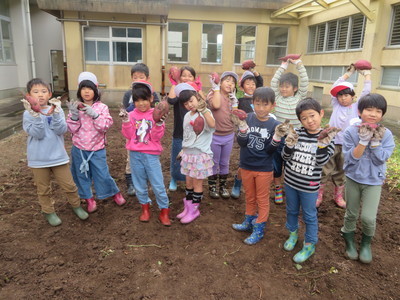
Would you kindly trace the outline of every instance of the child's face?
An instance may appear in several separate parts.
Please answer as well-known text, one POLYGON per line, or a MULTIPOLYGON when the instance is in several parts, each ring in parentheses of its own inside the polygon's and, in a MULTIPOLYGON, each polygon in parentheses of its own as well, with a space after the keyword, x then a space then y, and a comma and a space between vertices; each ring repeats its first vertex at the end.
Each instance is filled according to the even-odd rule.
POLYGON ((375 124, 379 123, 382 119, 383 115, 383 111, 381 109, 373 107, 368 107, 370 108, 366 108, 361 112, 359 112, 359 115, 363 123, 368 123, 375 124))
POLYGON ((220 87, 221 92, 225 94, 229 94, 229 93, 233 92, 236 86, 236 83, 233 77, 229 76, 225 77, 224 78, 221 82, 220 87))
POLYGON ((256 88, 256 85, 254 81, 250 79, 248 79, 243 83, 243 87, 242 87, 244 92, 249 95, 253 95, 256 88))
POLYGON ((279 85, 279 90, 282 97, 289 97, 294 96, 294 95, 297 90, 297 88, 294 88, 293 85, 287 82, 284 82, 279 85))
POLYGON ((185 83, 188 82, 193 82, 195 79, 191 72, 188 70, 184 70, 181 74, 180 78, 181 82, 185 83))
POLYGON ((91 88, 87 87, 83 87, 81 90, 81 97, 84 101, 85 103, 88 102, 92 102, 94 97, 94 92, 91 88))
POLYGON ((338 101, 341 106, 347 107, 351 105, 353 101, 353 96, 352 96, 349 94, 343 94, 341 95, 337 95, 337 97, 338 101))
POLYGON ((265 102, 256 99, 256 100, 253 101, 254 109, 257 119, 261 120, 259 121, 264 121, 268 120, 269 116, 269 113, 274 109, 275 105, 275 103, 265 102))
POLYGON ((149 77, 146 76, 145 73, 141 72, 134 72, 131 76, 132 82, 138 81, 139 80, 143 80, 148 81, 149 77))
POLYGON ((193 112, 197 112, 196 111, 198 105, 198 101, 196 97, 194 96, 192 96, 188 101, 184 103, 184 107, 189 111, 193 112))
POLYGON ((305 129, 311 134, 315 134, 319 132, 321 127, 321 121, 323 117, 324 113, 323 109, 319 114, 318 111, 311 109, 307 109, 309 110, 305 110, 300 113, 300 121, 305 129))
POLYGON ((48 89, 46 86, 38 84, 34 85, 33 85, 29 93, 29 95, 38 100, 41 107, 44 107, 48 105, 48 100, 51 98, 52 94, 48 89))
POLYGON ((135 106, 135 108, 139 110, 140 112, 144 112, 148 111, 151 107, 151 103, 153 99, 153 96, 150 100, 144 99, 139 99, 134 102, 135 106))

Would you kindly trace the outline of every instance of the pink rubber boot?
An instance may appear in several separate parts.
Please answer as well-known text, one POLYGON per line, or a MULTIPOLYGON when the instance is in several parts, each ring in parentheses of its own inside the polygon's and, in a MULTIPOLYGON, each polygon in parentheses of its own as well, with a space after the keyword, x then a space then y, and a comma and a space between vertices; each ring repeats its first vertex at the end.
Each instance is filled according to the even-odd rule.
POLYGON ((87 210, 90 214, 91 213, 97 210, 97 206, 96 202, 93 197, 88 199, 83 199, 86 201, 87 205, 87 210))
POLYGON ((320 184, 320 187, 318 191, 318 197, 316 203, 316 207, 318 208, 321 204, 323 200, 324 189, 325 189, 326 184, 320 184))
POLYGON ((346 208, 346 203, 344 199, 343 200, 344 185, 340 186, 336 186, 335 189, 334 196, 334 200, 337 205, 338 206, 342 208, 346 208))
POLYGON ((113 196, 113 199, 117 205, 121 206, 126 203, 126 201, 123 197, 121 193, 122 192, 119 192, 113 196))
POLYGON ((193 203, 191 202, 187 204, 187 211, 186 215, 182 218, 181 218, 180 222, 183 224, 187 224, 193 221, 200 216, 200 211, 199 209, 200 203, 193 203))
POLYGON ((183 198, 183 200, 184 208, 182 212, 176 216, 179 219, 181 219, 187 214, 188 210, 188 204, 192 202, 191 200, 186 200, 186 198, 183 198))

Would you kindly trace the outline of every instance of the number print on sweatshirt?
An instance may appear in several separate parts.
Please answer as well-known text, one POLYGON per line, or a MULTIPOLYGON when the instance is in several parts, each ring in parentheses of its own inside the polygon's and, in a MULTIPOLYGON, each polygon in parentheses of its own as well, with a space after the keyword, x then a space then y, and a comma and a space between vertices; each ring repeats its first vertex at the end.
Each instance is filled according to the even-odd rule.
POLYGON ((305 175, 312 176, 313 174, 316 163, 316 155, 317 145, 314 143, 308 143, 300 142, 295 145, 295 151, 292 158, 292 163, 290 167, 294 172, 305 175))
POLYGON ((254 127, 250 127, 250 131, 247 146, 249 148, 255 149, 259 151, 264 149, 265 147, 265 141, 271 138, 271 133, 269 133, 267 128, 262 128, 252 126, 254 127))

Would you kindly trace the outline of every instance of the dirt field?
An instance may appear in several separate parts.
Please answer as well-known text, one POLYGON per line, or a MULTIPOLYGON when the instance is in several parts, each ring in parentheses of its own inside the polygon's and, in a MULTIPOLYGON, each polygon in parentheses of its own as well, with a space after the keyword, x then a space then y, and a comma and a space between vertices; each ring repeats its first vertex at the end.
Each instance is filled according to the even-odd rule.
MULTIPOLYGON (((364 265, 358 262, 346 260, 344 256, 344 243, 339 233, 343 220, 344 210, 335 207, 333 201, 328 199, 332 193, 330 189, 319 211, 320 231, 316 254, 298 270, 292 260, 293 253, 283 251, 283 244, 287 236, 285 225, 285 206, 275 206, 271 200, 271 212, 264 240, 253 246, 248 246, 243 243, 248 234, 236 232, 230 227, 232 223, 241 222, 244 212, 244 196, 237 200, 212 200, 206 195, 201 207, 201 217, 189 225, 182 225, 174 218, 172 227, 166 228, 157 222, 157 207, 152 206, 153 216, 149 223, 139 223, 140 206, 135 197, 129 197, 126 206, 118 207, 111 199, 99 202, 99 210, 91 215, 87 221, 80 221, 73 213, 55 182, 53 189, 57 212, 64 223, 55 229, 47 224, 40 212, 31 173, 26 165, 26 135, 22 132, 0 141, 0 299, 357 299, 400 299, 399 257, 400 251, 400 191, 388 192, 388 187, 384 187, 377 223, 377 230, 373 245, 374 260, 371 265, 364 265)), ((111 173, 125 194, 124 170, 126 154, 117 113, 113 112, 115 123, 108 135, 108 156, 111 173)), ((165 183, 169 182, 169 149, 171 141, 172 121, 170 117, 164 140, 164 150, 162 161, 165 183)), ((170 194, 172 217, 181 211, 184 191, 180 189, 170 194)), ((231 170, 237 169, 238 146, 233 151, 231 170)), ((66 144, 69 152, 70 140, 67 135, 66 144)), ((301 248, 302 238, 294 250, 301 248)))

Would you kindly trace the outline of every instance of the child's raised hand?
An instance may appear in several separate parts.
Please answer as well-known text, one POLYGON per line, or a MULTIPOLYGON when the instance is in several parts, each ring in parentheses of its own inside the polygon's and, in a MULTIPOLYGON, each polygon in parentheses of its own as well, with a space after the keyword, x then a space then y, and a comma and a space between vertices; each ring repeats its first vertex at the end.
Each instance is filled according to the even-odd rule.
POLYGON ((298 141, 299 136, 295 130, 294 129, 292 125, 289 125, 289 132, 285 139, 285 143, 287 147, 292 148, 293 148, 298 141))
POLYGON ((156 122, 157 127, 158 126, 162 126, 165 121, 167 118, 169 114, 169 112, 165 114, 160 118, 159 122, 156 122))
POLYGON ((49 102, 50 104, 55 106, 54 113, 60 113, 62 109, 61 106, 61 102, 60 100, 56 98, 53 98, 49 100, 49 102))
POLYGON ((282 137, 284 137, 288 133, 290 126, 290 120, 286 119, 284 123, 281 123, 275 127, 275 132, 273 138, 276 141, 280 141, 282 137))
POLYGON ((213 76, 209 75, 209 78, 211 85, 213 91, 219 91, 220 89, 220 84, 218 84, 215 82, 215 78, 213 76))
POLYGON ((79 115, 78 102, 76 101, 67 101, 67 106, 71 115, 71 119, 76 121, 79 120, 79 115))
POLYGON ((229 93, 229 98, 231 102, 231 105, 233 109, 237 109, 238 107, 238 100, 236 96, 236 89, 233 90, 233 91, 229 93))
POLYGON ((22 102, 25 109, 26 110, 30 113, 29 114, 36 118, 39 117, 39 113, 34 111, 32 108, 30 103, 25 99, 21 99, 21 103, 22 102))
POLYGON ((238 127, 241 133, 247 133, 248 129, 248 125, 246 121, 247 120, 240 120, 238 124, 238 127))
POLYGON ((358 70, 359 73, 365 77, 367 75, 371 75, 371 70, 358 70))
POLYGON ((128 113, 126 109, 124 108, 123 104, 121 104, 119 114, 120 119, 121 117, 122 122, 129 122, 128 113))
POLYGON ((374 128, 373 128, 368 124, 361 124, 361 125, 359 128, 358 134, 360 139, 359 144, 364 145, 362 146, 367 146, 371 139, 374 133, 374 128))
POLYGON ((341 129, 339 128, 333 127, 329 127, 329 126, 320 132, 320 133, 318 137, 318 142, 317 144, 319 148, 324 148, 328 146, 331 142, 333 138, 337 135, 337 133, 341 131, 341 129))
POLYGON ((202 99, 201 100, 200 99, 198 103, 197 110, 198 112, 204 114, 207 110, 207 106, 206 102, 202 99))
POLYGON ((386 129, 383 125, 379 124, 378 127, 373 130, 373 135, 371 139, 371 147, 375 147, 379 145, 381 141, 382 140, 385 133, 386 129))
POLYGON ((84 104, 85 107, 82 109, 86 115, 90 116, 92 119, 96 119, 99 115, 90 105, 84 104))

